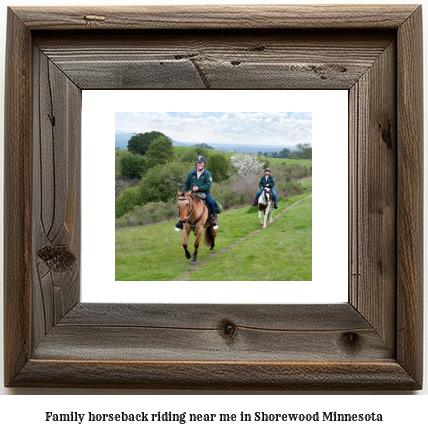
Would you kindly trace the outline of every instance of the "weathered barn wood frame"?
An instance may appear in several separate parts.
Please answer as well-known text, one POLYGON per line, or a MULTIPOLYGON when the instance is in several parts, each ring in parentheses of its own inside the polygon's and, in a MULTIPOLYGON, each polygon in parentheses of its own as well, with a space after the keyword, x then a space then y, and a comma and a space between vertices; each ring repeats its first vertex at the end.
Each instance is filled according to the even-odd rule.
POLYGON ((5 386, 142 388, 295 389, 418 389, 422 387, 422 223, 423 214, 422 35, 421 6, 274 6, 63 8, 9 8, 8 13, 6 77, 5 160, 5 386), (232 305, 86 304, 80 302, 80 151, 81 91, 85 89, 345 89, 349 90, 349 302, 335 305, 232 305))

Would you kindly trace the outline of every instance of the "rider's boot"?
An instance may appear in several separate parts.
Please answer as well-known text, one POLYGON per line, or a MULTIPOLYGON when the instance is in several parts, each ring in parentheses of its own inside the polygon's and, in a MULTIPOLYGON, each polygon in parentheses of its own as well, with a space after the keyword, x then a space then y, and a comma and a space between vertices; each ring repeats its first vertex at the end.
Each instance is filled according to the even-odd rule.
POLYGON ((253 206, 257 206, 258 205, 258 201, 256 200, 255 200, 252 205, 253 206))
POLYGON ((274 209, 278 209, 278 206, 276 202, 274 202, 274 209))

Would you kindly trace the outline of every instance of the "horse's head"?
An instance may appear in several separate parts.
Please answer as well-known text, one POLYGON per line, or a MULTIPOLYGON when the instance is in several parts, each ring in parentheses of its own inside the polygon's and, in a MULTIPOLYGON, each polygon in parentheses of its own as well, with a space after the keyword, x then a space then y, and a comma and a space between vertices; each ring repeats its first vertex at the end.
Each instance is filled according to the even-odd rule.
POLYGON ((266 203, 273 197, 273 193, 272 195, 271 190, 269 187, 264 187, 264 192, 266 203))
POLYGON ((180 220, 183 222, 187 221, 189 214, 191 206, 191 200, 192 192, 180 192, 176 191, 176 194, 178 198, 178 206, 180 213, 180 220))

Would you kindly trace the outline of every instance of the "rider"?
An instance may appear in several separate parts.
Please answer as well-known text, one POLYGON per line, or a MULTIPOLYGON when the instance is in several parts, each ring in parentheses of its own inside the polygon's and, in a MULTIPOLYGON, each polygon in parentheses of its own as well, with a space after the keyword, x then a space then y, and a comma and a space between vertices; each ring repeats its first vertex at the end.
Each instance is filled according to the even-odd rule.
MULTIPOLYGON (((212 177, 209 171, 208 172, 205 168, 206 159, 202 156, 198 156, 196 159, 196 164, 197 168, 191 172, 188 175, 184 185, 183 191, 189 191, 205 193, 206 197, 205 199, 211 214, 210 224, 215 227, 216 221, 215 204, 210 194, 210 189, 212 185, 212 177)), ((182 229, 182 224, 180 221, 176 226, 182 229)))
POLYGON ((260 190, 256 193, 255 202, 254 200, 253 206, 257 206, 258 204, 258 199, 262 192, 265 187, 269 187, 273 195, 274 201, 274 209, 278 209, 277 200, 277 195, 274 189, 275 181, 271 174, 270 173, 270 169, 266 167, 265 171, 265 175, 261 178, 259 185, 260 190))

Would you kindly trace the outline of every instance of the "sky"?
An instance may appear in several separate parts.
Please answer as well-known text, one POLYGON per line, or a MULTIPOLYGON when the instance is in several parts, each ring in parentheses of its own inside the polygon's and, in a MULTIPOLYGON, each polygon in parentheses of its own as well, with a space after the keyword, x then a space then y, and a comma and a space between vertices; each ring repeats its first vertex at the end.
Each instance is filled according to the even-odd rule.
POLYGON ((290 147, 300 143, 312 143, 312 113, 308 112, 177 112, 116 112, 116 122, 115 126, 116 132, 139 133, 156 130, 162 132, 176 142, 191 143, 265 145, 290 147))

